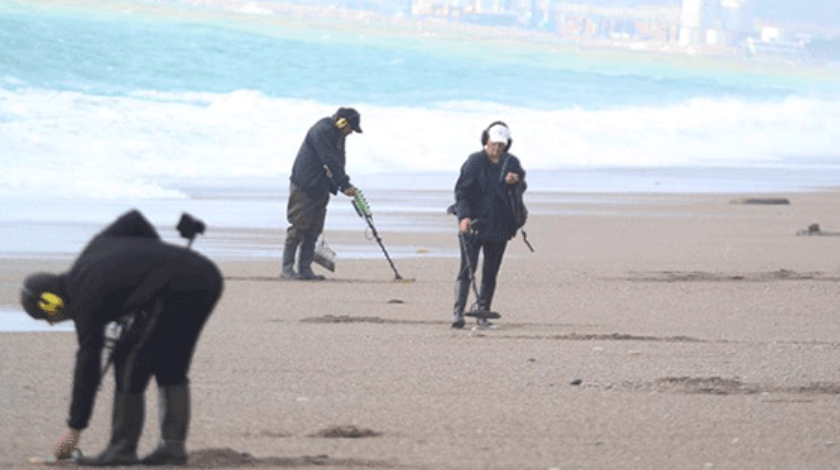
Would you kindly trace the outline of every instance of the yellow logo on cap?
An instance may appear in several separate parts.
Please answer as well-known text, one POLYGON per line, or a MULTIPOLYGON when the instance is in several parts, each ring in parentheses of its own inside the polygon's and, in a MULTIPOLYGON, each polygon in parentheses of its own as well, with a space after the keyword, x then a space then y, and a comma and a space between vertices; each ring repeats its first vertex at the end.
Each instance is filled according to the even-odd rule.
POLYGON ((344 117, 340 118, 336 121, 336 127, 340 129, 346 127, 348 123, 348 122, 344 117))
POLYGON ((55 315, 61 312, 64 306, 64 302, 62 298, 55 294, 49 292, 45 292, 41 294, 41 299, 38 303, 39 307, 45 312, 49 315, 55 315))

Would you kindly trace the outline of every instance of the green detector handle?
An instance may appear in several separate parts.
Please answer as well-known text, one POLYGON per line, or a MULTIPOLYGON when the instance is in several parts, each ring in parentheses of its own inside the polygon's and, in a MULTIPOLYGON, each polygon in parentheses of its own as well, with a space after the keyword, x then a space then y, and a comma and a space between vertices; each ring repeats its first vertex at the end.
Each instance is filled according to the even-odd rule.
POLYGON ((362 191, 357 189, 353 201, 353 205, 357 213, 360 217, 371 218, 372 214, 368 203, 362 191))

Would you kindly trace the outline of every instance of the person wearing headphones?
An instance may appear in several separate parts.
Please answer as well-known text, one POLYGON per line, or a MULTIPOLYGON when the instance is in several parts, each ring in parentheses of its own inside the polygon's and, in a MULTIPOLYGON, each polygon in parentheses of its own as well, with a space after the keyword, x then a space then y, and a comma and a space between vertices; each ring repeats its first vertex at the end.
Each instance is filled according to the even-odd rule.
POLYGON ((60 274, 41 272, 26 277, 21 292, 21 305, 31 317, 53 324, 67 320, 74 321, 78 342, 67 431, 57 443, 53 452, 56 459, 67 459, 72 456, 92 415, 95 397, 104 374, 113 363, 115 372, 115 390, 110 441, 106 449, 96 457, 76 456, 75 463, 85 466, 154 465, 185 465, 188 459, 185 446, 190 416, 190 398, 188 374, 194 350, 204 325, 221 295, 223 284, 222 274, 213 262, 189 248, 163 242, 155 229, 139 211, 133 210, 121 216, 92 239, 67 272, 60 274), (159 389, 160 442, 153 452, 140 461, 137 456, 137 444, 142 432, 145 413, 144 391, 153 375, 159 389), (116 338, 107 331, 119 323, 123 335, 116 338), (110 350, 106 367, 102 368, 102 350, 110 350))
MULTIPOLYGON (((452 318, 452 328, 464 328, 464 311, 469 293, 471 280, 477 267, 480 251, 484 255, 478 305, 479 311, 489 311, 494 295, 497 277, 508 241, 516 235, 518 225, 510 203, 510 191, 518 184, 523 192, 525 188, 525 173, 518 158, 508 152, 512 144, 510 130, 504 122, 496 121, 482 132, 481 142, 484 149, 470 155, 462 166, 455 187, 455 203, 453 208, 459 222, 459 235, 464 241, 461 245, 461 260, 459 273, 456 279, 455 300, 452 318)), ((478 317, 478 326, 487 327, 494 326, 487 318, 478 317)))
POLYGON ((341 107, 333 116, 321 118, 308 131, 296 157, 290 177, 289 196, 287 207, 287 220, 290 224, 287 229, 280 278, 285 279, 314 280, 323 280, 324 276, 314 273, 311 267, 315 254, 315 245, 324 228, 327 207, 331 194, 336 195, 340 190, 345 196, 354 197, 357 192, 345 170, 345 143, 347 136, 354 132, 363 133, 360 124, 360 114, 355 109, 341 107), (294 268, 297 255, 297 272, 294 268))

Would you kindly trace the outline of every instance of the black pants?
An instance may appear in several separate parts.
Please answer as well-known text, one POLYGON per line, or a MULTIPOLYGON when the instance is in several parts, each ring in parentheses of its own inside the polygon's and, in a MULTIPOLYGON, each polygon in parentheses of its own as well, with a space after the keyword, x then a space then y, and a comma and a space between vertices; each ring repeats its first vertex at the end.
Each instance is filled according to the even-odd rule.
POLYGON ((182 272, 171 280, 157 295, 149 321, 148 330, 140 342, 126 349, 125 353, 115 358, 116 387, 119 392, 134 394, 144 392, 153 375, 159 386, 181 385, 188 383, 188 373, 195 348, 201 332, 220 296, 223 288, 222 275, 214 264, 205 258, 196 256, 187 258, 182 272))
MULTIPOLYGON (((483 262, 478 303, 481 310, 490 310, 496 286, 497 277, 503 258, 506 247, 508 241, 496 242, 481 241, 469 236, 462 236, 461 251, 461 262, 457 282, 459 286, 466 286, 470 281, 470 273, 467 266, 471 267, 473 276, 478 266, 479 254, 483 252, 483 262)), ((467 297, 464 297, 461 305, 455 306, 463 311, 467 297)))
POLYGON ((284 245, 283 266, 288 269, 293 267, 298 248, 300 245, 299 265, 300 269, 309 269, 314 256, 315 245, 318 238, 323 231, 330 196, 329 192, 316 196, 309 195, 293 183, 290 183, 290 193, 287 206, 287 219, 290 225, 287 229, 286 240, 284 245))

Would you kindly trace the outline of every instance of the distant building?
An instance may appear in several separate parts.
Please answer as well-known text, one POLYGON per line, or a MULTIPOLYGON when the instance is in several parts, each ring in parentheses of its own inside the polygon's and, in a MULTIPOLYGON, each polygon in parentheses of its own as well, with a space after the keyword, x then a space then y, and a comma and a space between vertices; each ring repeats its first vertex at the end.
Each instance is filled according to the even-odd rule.
POLYGON ((656 47, 663 47, 676 41, 679 21, 679 8, 669 7, 650 7, 630 8, 597 6, 585 3, 558 3, 552 4, 552 17, 555 18, 556 31, 562 38, 572 40, 608 40, 615 43, 634 43, 649 42, 656 47))
POLYGON ((782 57, 792 59, 802 59, 806 57, 808 53, 809 38, 803 37, 799 37, 791 32, 777 25, 765 25, 763 24, 758 26, 758 37, 749 37, 745 42, 746 51, 749 56, 771 56, 782 57))
POLYGON ((410 16, 414 0, 333 0, 329 1, 323 0, 309 0, 312 4, 324 7, 333 7, 338 6, 352 10, 360 10, 374 12, 385 15, 410 16))
POLYGON ((752 0, 683 0, 681 8, 679 42, 680 46, 698 45, 729 46, 741 43, 751 30, 750 19, 744 7, 752 0))
POLYGON ((412 14, 419 15, 445 17, 471 23, 496 26, 513 26, 519 24, 519 13, 521 0, 414 0, 412 7, 412 14))
MULTIPOLYGON (((676 0, 672 3, 647 4, 635 6, 604 6, 605 3, 630 3, 598 0, 408 0, 406 4, 401 0, 351 0, 367 4, 378 4, 381 12, 385 5, 405 5, 413 15, 438 17, 453 21, 491 26, 523 27, 544 30, 570 41, 586 41, 643 51, 658 51, 712 54, 744 54, 751 56, 772 55, 782 57, 834 61, 840 59, 840 28, 810 27, 804 23, 782 23, 766 19, 768 0, 676 0)), ((826 2, 840 0, 812 0, 826 2)))
POLYGON ((698 44, 700 41, 702 26, 702 15, 704 0, 683 0, 681 8, 680 21, 679 44, 683 46, 694 44, 698 44))

